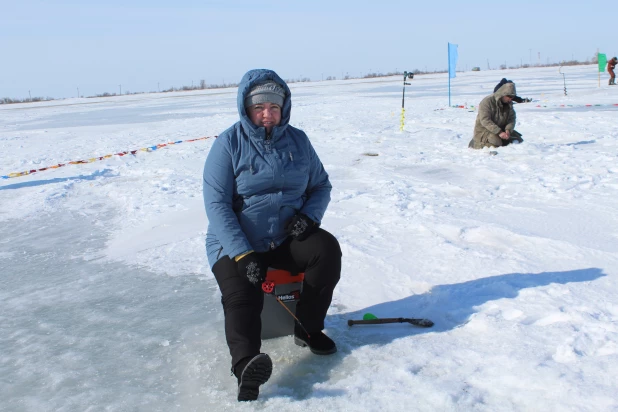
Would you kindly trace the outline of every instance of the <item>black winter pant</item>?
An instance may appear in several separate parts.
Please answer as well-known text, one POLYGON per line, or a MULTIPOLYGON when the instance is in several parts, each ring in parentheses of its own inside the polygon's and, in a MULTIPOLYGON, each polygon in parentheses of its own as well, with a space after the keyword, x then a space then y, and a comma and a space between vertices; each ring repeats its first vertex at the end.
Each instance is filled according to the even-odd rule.
MULTIPOLYGON (((302 242, 289 238, 276 249, 259 254, 265 263, 273 268, 305 273, 302 292, 296 308, 296 316, 309 333, 320 331, 324 328, 324 320, 332 299, 334 289, 340 278, 342 252, 338 242, 333 235, 323 229, 319 229, 302 242)), ((236 262, 225 255, 216 262, 212 269, 222 294, 222 303, 224 311, 226 340, 231 354, 233 367, 243 358, 259 354, 261 346, 261 312, 263 307, 264 297, 262 290, 255 287, 245 277, 238 274, 236 262)))

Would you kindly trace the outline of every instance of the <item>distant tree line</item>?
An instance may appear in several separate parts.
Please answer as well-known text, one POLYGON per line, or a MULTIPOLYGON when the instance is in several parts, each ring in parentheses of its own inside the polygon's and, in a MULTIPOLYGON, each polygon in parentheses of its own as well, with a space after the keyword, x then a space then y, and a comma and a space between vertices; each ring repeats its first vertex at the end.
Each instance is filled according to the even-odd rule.
MULTIPOLYGON (((233 87, 237 87, 239 83, 231 83, 211 84, 207 84, 205 80, 200 80, 199 85, 184 86, 178 87, 172 87, 160 91, 163 93, 169 92, 184 91, 198 90, 215 89, 228 88, 233 87)), ((153 91, 152 93, 157 93, 153 91)))
MULTIPOLYGON (((213 89, 217 89, 237 87, 238 83, 207 84, 205 80, 201 80, 198 85, 174 87, 158 91, 142 92, 135 92, 125 91, 122 95, 130 95, 148 93, 161 93, 213 89)), ((581 65, 597 64, 597 55, 595 54, 592 58, 582 61, 574 60, 564 61, 557 63, 537 64, 523 64, 512 66, 500 65, 500 69, 513 69, 535 67, 572 66, 581 65)), ((342 80, 365 78, 372 78, 389 77, 399 75, 403 76, 403 72, 397 70, 386 73, 372 72, 356 77, 346 74, 342 76, 342 80)), ((0 104, 26 103, 55 100, 54 98, 48 97, 39 97, 19 99, 19 98, 6 98, 0 98, 0 104)), ((414 69, 412 72, 416 75, 435 73, 445 73, 449 70, 432 70, 434 71, 414 69)), ((284 80, 288 83, 311 82, 311 78, 299 76, 300 77, 284 80)), ((104 93, 91 96, 86 96, 87 98, 102 97, 109 97, 121 95, 116 93, 104 93)), ((334 76, 327 76, 325 80, 330 81, 338 79, 334 76)))
POLYGON ((49 97, 44 97, 24 98, 25 99, 11 98, 6 97, 4 98, 0 98, 0 104, 26 103, 35 102, 54 100, 53 98, 49 97))
POLYGON ((520 68, 541 67, 548 67, 567 66, 588 65, 597 63, 597 58, 596 55, 593 59, 589 59, 585 61, 572 60, 566 61, 542 64, 528 64, 514 65, 508 66, 504 64, 500 65, 500 69, 504 70, 505 69, 516 69, 520 68))
MULTIPOLYGON (((203 90, 210 89, 215 89, 235 87, 239 84, 235 83, 207 84, 205 80, 201 80, 198 85, 185 86, 177 87, 172 87, 158 91, 142 92, 133 92, 127 91, 122 94, 125 95, 130 95, 148 93, 163 93, 183 91, 203 90)), ((120 94, 114 93, 105 93, 92 96, 86 96, 87 98, 100 97, 106 97, 117 96, 120 94)))

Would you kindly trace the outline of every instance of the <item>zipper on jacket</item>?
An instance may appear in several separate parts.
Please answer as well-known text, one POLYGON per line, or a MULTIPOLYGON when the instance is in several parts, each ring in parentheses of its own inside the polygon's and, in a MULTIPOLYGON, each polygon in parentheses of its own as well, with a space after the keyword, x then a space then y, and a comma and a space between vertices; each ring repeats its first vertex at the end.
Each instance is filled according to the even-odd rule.
POLYGON ((265 141, 264 145, 267 152, 270 152, 271 148, 271 135, 267 133, 266 133, 265 137, 265 141))
POLYGON ((271 250, 274 250, 276 247, 274 241, 271 241, 270 246, 271 250))

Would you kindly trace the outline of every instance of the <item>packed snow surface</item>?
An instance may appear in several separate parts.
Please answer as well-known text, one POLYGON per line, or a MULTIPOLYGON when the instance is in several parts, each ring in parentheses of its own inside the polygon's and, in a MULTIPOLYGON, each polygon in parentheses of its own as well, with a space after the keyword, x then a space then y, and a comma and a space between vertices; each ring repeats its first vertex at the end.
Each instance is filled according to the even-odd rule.
POLYGON ((338 343, 338 354, 321 357, 295 345, 289 336, 265 341, 261 349, 272 357, 275 367, 257 402, 238 404, 224 333, 220 293, 206 260, 204 241, 207 223, 201 192, 203 163, 216 136, 238 119, 235 89, 77 99, 0 106, 0 174, 4 175, 113 154, 108 158, 0 180, 0 411, 411 411, 618 411, 618 208, 618 92, 593 65, 459 73, 452 82, 449 108, 447 74, 418 75, 405 88, 405 128, 401 132, 402 77, 291 84, 293 105, 291 123, 307 132, 330 176, 334 191, 322 227, 336 235, 343 249, 343 270, 326 323, 326 332, 338 343), (491 150, 468 150, 479 103, 504 76, 515 81, 519 95, 535 101, 515 106, 524 143, 491 150), (360 319, 366 312, 381 317, 426 317, 436 324, 427 330, 406 324, 347 327, 347 319, 360 319), (182 142, 150 151, 137 150, 169 142, 182 142), (115 155, 137 149, 135 155, 115 155))

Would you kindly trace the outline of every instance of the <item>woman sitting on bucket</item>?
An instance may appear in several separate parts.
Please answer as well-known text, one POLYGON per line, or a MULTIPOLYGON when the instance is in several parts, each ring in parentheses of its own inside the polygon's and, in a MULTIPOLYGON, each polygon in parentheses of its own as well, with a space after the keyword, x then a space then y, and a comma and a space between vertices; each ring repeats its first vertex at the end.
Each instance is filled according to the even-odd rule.
POLYGON ((238 401, 257 400, 260 386, 269 379, 272 371, 272 362, 269 356, 261 352, 261 313, 265 297, 261 287, 269 267, 304 273, 303 287, 296 309, 297 322, 294 332, 295 344, 307 347, 315 354, 326 355, 337 352, 336 344, 323 333, 325 316, 330 305, 334 289, 340 278, 341 250, 336 237, 319 227, 330 199, 331 186, 328 175, 305 133, 289 124, 291 109, 291 94, 287 85, 273 70, 257 69, 246 73, 239 84, 237 101, 240 120, 218 137, 209 152, 203 174, 203 195, 209 224, 206 239, 208 260, 221 292, 225 321, 225 335, 232 359, 232 371, 238 381, 238 401))

